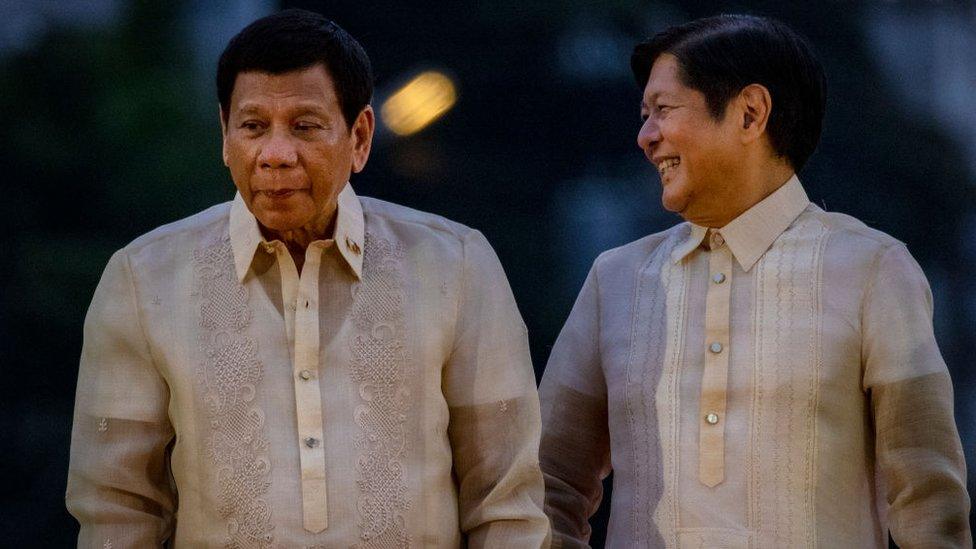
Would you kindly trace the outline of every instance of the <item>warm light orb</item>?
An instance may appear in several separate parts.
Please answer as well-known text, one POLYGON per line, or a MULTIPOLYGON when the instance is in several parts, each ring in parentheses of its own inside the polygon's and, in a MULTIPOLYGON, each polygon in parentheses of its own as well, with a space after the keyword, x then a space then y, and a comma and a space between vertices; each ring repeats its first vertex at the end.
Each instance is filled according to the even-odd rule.
POLYGON ((432 71, 426 71, 413 78, 386 100, 381 107, 381 117, 384 124, 396 135, 405 136, 418 132, 446 113, 455 103, 457 99, 456 87, 451 79, 443 73, 432 71))

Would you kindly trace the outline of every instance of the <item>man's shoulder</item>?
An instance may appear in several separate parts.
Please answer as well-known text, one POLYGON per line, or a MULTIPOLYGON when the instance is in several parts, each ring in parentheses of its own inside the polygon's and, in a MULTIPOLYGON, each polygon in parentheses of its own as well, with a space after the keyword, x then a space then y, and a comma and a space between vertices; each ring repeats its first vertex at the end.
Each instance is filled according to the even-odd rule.
POLYGON ((225 202, 210 207, 202 211, 187 217, 158 227, 136 238, 124 247, 123 251, 131 255, 140 254, 148 248, 156 252, 160 250, 175 250, 180 242, 204 242, 221 236, 225 233, 229 217, 231 202, 225 202))
POLYGON ((817 206, 811 204, 803 215, 809 219, 821 223, 829 236, 829 242, 835 245, 853 245, 861 248, 879 251, 895 246, 904 245, 901 241, 883 231, 870 227, 864 222, 850 215, 842 213, 825 211, 817 206))
POLYGON ((417 237, 445 238, 459 243, 470 236, 478 232, 474 229, 436 214, 425 212, 390 202, 370 197, 360 196, 367 232, 378 229, 381 224, 392 231, 407 231, 417 237))
POLYGON ((636 268, 643 264, 652 254, 658 251, 669 252, 675 242, 690 232, 690 224, 683 222, 661 231, 646 236, 618 247, 609 249, 601 253, 594 262, 595 267, 616 269, 632 267, 636 268), (661 249, 663 245, 667 249, 661 249))

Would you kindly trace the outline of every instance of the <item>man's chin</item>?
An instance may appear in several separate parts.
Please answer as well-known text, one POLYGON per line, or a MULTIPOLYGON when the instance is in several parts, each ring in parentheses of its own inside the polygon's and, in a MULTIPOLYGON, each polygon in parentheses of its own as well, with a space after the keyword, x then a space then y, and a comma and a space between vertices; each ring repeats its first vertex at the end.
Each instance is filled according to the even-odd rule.
POLYGON ((687 201, 684 197, 676 196, 670 196, 666 189, 662 196, 662 205, 664 209, 670 212, 679 214, 687 207, 687 201))
POLYGON ((301 201, 308 198, 298 191, 278 196, 269 195, 264 193, 256 193, 252 200, 255 208, 270 211, 283 211, 293 209, 301 204, 301 201))
POLYGON ((262 198, 257 198, 251 205, 251 210, 262 226, 278 231, 291 230, 301 226, 312 216, 308 215, 312 209, 306 204, 300 201, 292 199, 288 200, 270 200, 262 198))

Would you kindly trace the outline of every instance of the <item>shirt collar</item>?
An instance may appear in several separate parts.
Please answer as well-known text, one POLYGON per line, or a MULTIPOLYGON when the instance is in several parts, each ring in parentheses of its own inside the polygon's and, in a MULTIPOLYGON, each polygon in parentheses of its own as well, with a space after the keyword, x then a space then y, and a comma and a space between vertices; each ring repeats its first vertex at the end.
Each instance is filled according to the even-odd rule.
MULTIPOLYGON (((350 266, 357 278, 361 277, 365 245, 364 230, 364 216, 360 202, 351 185, 347 183, 339 195, 337 201, 337 214, 333 238, 340 254, 350 266)), ((241 195, 237 192, 231 207, 229 226, 230 238, 238 281, 243 281, 260 246, 266 242, 260 231, 257 220, 242 199, 241 195)))
MULTIPOLYGON (((793 175, 784 185, 740 215, 718 231, 722 236, 742 269, 747 272, 772 245, 775 240, 785 231, 808 205, 809 200, 797 176, 793 175)), ((690 223, 691 231, 672 251, 672 259, 675 263, 679 262, 699 246, 706 235, 707 228, 690 223)))

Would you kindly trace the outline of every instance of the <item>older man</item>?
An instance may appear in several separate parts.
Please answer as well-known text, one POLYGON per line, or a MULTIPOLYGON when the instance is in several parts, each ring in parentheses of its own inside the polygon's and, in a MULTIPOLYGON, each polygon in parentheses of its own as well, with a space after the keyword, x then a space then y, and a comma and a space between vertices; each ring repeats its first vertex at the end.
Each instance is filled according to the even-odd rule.
POLYGON ((95 294, 86 322, 74 421, 67 506, 81 524, 79 545, 87 547, 147 547, 164 543, 197 547, 455 547, 459 546, 538 547, 547 544, 549 524, 542 510, 543 484, 538 464, 539 412, 525 330, 499 262, 481 233, 445 219, 355 194, 347 179, 366 165, 374 128, 371 70, 365 52, 349 34, 319 15, 293 9, 257 21, 238 34, 224 50, 217 72, 224 159, 238 192, 234 200, 142 236, 112 256, 95 294))
POLYGON ((888 532, 901 547, 961 547, 971 545, 963 454, 953 417, 951 383, 933 335, 931 295, 925 277, 902 243, 845 215, 829 213, 810 203, 796 176, 820 140, 826 79, 808 44, 782 23, 758 17, 718 16, 670 28, 636 47, 631 64, 643 94, 638 145, 660 172, 665 209, 679 213, 687 222, 600 255, 551 354, 542 384, 543 432, 541 458, 556 546, 585 546, 590 532, 587 520, 601 500, 601 479, 614 470, 608 542, 609 547, 888 547, 888 532))

